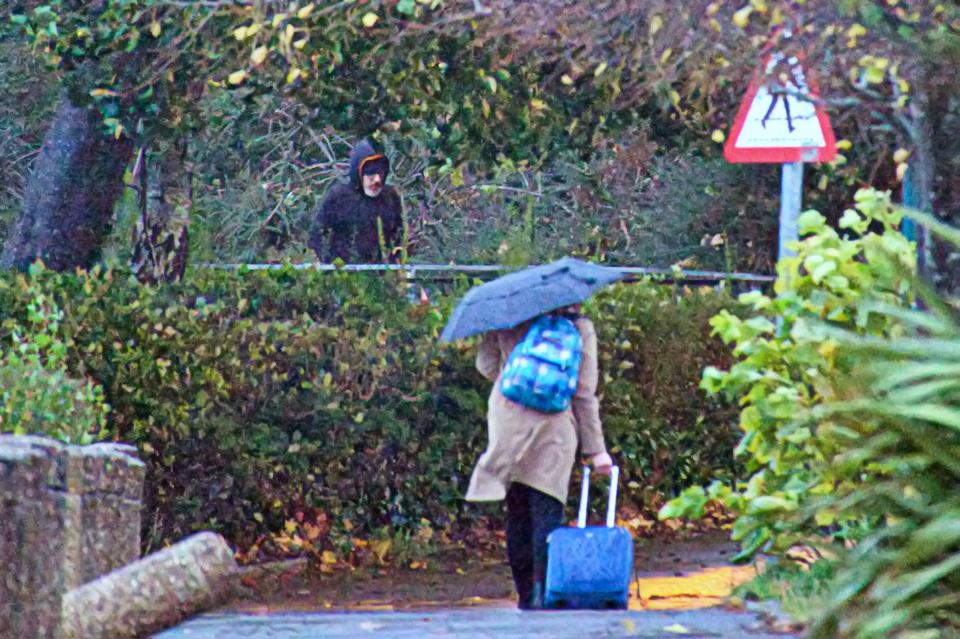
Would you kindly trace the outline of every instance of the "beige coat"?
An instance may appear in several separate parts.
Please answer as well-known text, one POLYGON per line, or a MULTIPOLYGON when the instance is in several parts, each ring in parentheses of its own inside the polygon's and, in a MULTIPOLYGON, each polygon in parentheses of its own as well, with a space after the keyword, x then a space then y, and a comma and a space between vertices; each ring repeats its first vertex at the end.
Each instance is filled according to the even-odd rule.
POLYGON ((499 386, 501 370, 513 348, 524 335, 529 324, 510 329, 487 333, 479 348, 476 360, 477 370, 495 383, 488 403, 488 446, 474 470, 466 496, 469 501, 491 501, 504 499, 510 482, 523 483, 565 502, 567 497, 569 481, 578 450, 585 456, 605 452, 596 391, 598 382, 597 343, 594 326, 589 319, 581 318, 576 323, 582 336, 583 348, 577 388, 571 407, 560 413, 546 414, 522 406, 507 399, 500 393, 499 386))

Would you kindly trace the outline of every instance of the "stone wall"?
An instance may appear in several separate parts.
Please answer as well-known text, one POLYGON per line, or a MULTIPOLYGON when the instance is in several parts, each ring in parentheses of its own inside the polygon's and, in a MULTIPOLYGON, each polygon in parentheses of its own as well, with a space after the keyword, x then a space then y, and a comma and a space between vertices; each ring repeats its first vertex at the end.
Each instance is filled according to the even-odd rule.
POLYGON ((46 438, 0 435, 0 636, 21 639, 57 638, 61 612, 61 601, 65 592, 139 558, 141 506, 144 466, 135 456, 133 447, 114 444, 100 444, 89 446, 68 446, 46 438))

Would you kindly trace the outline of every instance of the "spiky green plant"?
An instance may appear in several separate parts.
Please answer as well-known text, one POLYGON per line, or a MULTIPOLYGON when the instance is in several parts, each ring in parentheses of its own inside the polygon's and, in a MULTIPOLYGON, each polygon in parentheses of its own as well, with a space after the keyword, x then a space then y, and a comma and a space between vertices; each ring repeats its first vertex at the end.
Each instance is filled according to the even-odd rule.
MULTIPOLYGON (((825 377, 824 400, 803 418, 814 426, 818 435, 840 442, 830 460, 837 484, 855 484, 854 488, 819 498, 808 513, 832 511, 839 517, 874 521, 874 528, 845 555, 824 614, 811 629, 811 638, 906 639, 960 636, 960 383, 960 314, 917 280, 915 288, 924 304, 916 309, 894 308, 881 304, 863 306, 862 311, 888 316, 904 328, 901 336, 868 337, 822 324, 808 327, 833 347, 847 374, 825 377)), ((926 216, 915 216, 948 241, 960 246, 960 233, 926 216)))

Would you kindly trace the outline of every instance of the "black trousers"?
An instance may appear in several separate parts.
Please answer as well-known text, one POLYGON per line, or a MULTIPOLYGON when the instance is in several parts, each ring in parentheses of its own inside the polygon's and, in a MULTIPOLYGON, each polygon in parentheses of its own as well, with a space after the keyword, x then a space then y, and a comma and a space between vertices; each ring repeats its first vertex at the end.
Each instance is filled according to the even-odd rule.
POLYGON ((515 482, 510 485, 507 494, 507 515, 506 536, 508 557, 521 608, 529 605, 534 591, 534 584, 539 583, 542 589, 546 574, 547 558, 547 536, 555 529, 562 525, 563 505, 559 500, 529 486, 515 482))

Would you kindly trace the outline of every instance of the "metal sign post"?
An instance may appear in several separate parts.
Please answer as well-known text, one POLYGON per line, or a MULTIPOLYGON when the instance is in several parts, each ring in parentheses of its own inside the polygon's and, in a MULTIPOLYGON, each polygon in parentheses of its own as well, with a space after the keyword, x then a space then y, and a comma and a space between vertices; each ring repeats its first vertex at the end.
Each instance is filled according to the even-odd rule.
POLYGON ((788 247, 789 243, 799 240, 798 220, 802 204, 803 166, 803 162, 783 163, 781 178, 781 196, 779 218, 778 249, 778 262, 788 256, 792 256, 797 253, 788 247))

